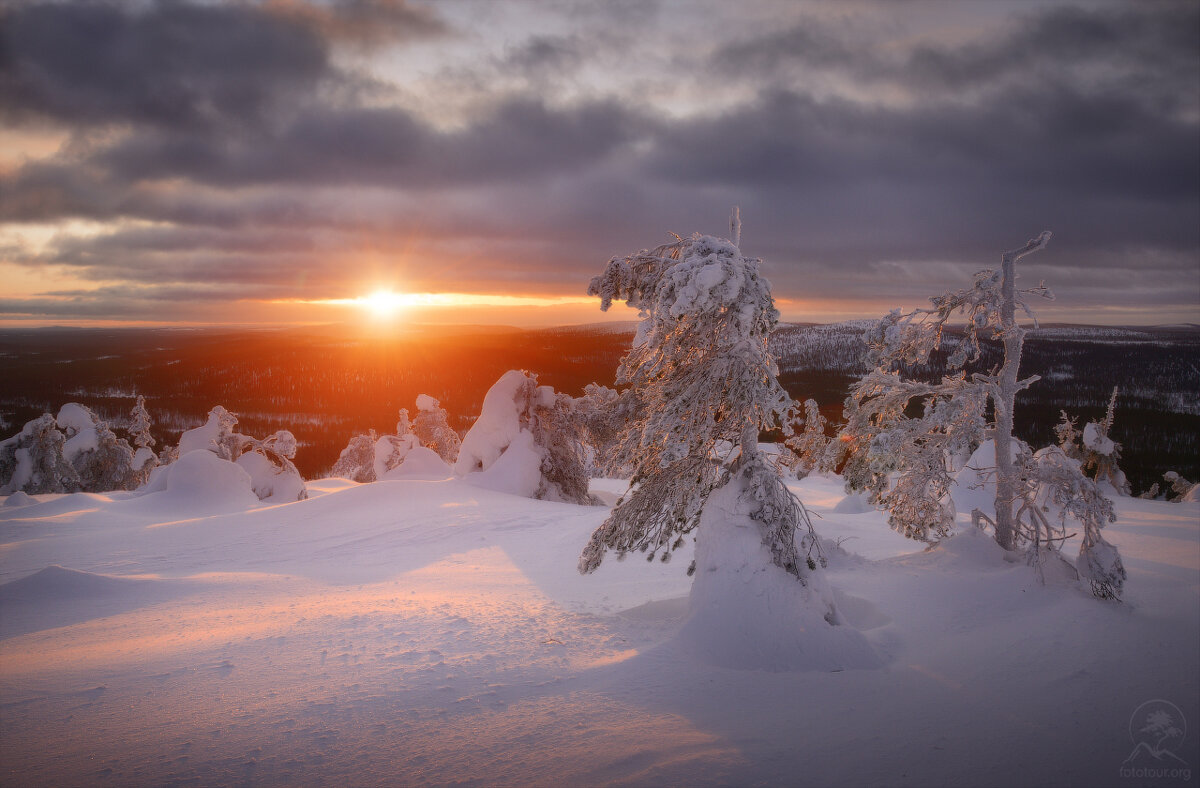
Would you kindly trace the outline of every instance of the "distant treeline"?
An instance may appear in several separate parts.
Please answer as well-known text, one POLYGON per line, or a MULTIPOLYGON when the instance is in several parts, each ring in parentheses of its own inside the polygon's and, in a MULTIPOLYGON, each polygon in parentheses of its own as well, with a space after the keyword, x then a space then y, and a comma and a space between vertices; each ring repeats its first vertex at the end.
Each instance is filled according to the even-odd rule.
MULTIPOLYGON (((632 330, 602 326, 529 331, 460 328, 368 337, 340 328, 256 330, 109 329, 0 330, 0 437, 12 434, 26 421, 70 401, 82 402, 119 428, 128 414, 134 392, 146 396, 157 440, 174 443, 183 429, 199 425, 212 405, 221 404, 238 414, 244 431, 261 435, 286 427, 301 443, 294 462, 308 479, 328 471, 351 436, 372 429, 390 433, 400 407, 413 411, 416 395, 424 393, 439 399, 459 431, 467 429, 479 413, 486 390, 508 369, 528 369, 557 390, 577 396, 590 381, 613 386, 617 364, 632 340, 632 330)), ((1200 472, 1200 328, 1092 329, 1058 327, 1031 332, 1026 342, 1021 375, 1039 374, 1044 379, 1018 397, 1019 436, 1037 447, 1049 444, 1062 409, 1083 422, 1101 418, 1114 384, 1121 388, 1112 436, 1124 445, 1122 466, 1137 492, 1147 488, 1170 469, 1196 480, 1200 472)), ((783 325, 772 339, 785 386, 795 399, 815 398, 827 418, 837 424, 848 386, 863 373, 861 336, 865 323, 820 326, 783 325)), ((987 347, 975 368, 986 370, 998 360, 997 349, 987 347)))

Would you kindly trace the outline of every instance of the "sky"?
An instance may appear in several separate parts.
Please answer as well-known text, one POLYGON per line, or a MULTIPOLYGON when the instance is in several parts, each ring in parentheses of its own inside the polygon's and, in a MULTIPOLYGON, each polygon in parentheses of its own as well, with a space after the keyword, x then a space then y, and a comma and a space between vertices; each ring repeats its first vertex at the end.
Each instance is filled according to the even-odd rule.
POLYGON ((970 285, 971 275, 1047 228, 1055 234, 1048 248, 1020 263, 1025 286, 1045 280, 1058 299, 1035 307, 1043 320, 1107 324, 1200 323, 1200 4, 1193 2, 895 2, 456 0, 312 0, 125 2, 0 0, 0 325, 329 322, 390 303, 410 321, 563 324, 635 317, 622 307, 605 316, 585 289, 609 259, 695 232, 726 235, 731 206, 741 206, 743 253, 759 257, 786 320, 822 323, 926 305, 928 296, 970 285))

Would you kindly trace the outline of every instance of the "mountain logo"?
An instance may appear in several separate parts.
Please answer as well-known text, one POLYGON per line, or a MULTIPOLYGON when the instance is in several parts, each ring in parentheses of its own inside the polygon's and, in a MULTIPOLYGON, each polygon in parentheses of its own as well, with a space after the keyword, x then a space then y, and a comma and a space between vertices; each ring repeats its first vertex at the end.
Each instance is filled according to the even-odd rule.
POLYGON ((1136 708, 1131 716, 1129 724, 1129 734, 1134 747, 1122 764, 1121 775, 1128 777, 1175 777, 1190 780, 1191 771, 1188 763, 1173 751, 1186 741, 1187 723, 1182 711, 1173 703, 1159 698, 1145 702, 1136 708))

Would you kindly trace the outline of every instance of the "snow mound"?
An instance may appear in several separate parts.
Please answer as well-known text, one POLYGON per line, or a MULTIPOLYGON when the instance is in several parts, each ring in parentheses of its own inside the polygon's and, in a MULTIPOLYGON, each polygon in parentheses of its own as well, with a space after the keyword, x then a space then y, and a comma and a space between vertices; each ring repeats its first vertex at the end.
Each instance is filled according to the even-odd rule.
POLYGON ((536 444, 530 432, 522 430, 515 435, 504 451, 483 470, 465 475, 465 481, 474 486, 499 492, 532 498, 538 490, 541 478, 542 450, 536 444))
POLYGON ((59 565, 51 565, 27 577, 0 585, 0 603, 57 599, 91 599, 101 596, 108 596, 135 588, 146 581, 115 577, 67 568, 59 565))
POLYGON ((419 394, 416 399, 416 406, 419 411, 437 411, 440 407, 440 401, 426 394, 419 394))
POLYGON ((227 509, 246 508, 259 502, 250 474, 238 464, 220 458, 207 449, 198 449, 185 454, 172 464, 155 469, 142 492, 160 496, 173 505, 189 509, 227 509))
POLYGON ((275 503, 283 503, 294 502, 302 498, 305 492, 305 486, 303 480, 299 475, 278 467, 263 454, 251 451, 240 456, 236 461, 236 465, 246 471, 250 478, 253 491, 259 500, 275 503))
POLYGON ((689 602, 689 616, 678 636, 680 644, 717 666, 746 670, 789 671, 832 671, 880 667, 883 661, 863 633, 844 622, 836 611, 833 592, 820 571, 808 574, 805 585, 773 563, 767 547, 763 545, 759 524, 748 516, 746 504, 741 501, 741 485, 736 481, 713 493, 706 504, 698 528, 696 570, 689 602))
POLYGON ((935 562, 945 562, 985 570, 1008 566, 1005 561, 1006 552, 990 534, 979 528, 973 527, 966 527, 951 536, 939 541, 927 551, 935 562))
POLYGON ((852 493, 847 495, 833 507, 832 511, 841 514, 861 514, 874 511, 874 507, 868 502, 866 493, 852 493))
POLYGON ((415 480, 444 480, 453 476, 453 471, 434 450, 421 446, 413 446, 405 455, 402 463, 379 477, 384 480, 402 479, 415 480))
MULTIPOLYGON (((957 514, 969 516, 972 511, 977 508, 994 518, 996 490, 996 472, 995 447, 993 441, 985 441, 972 454, 963 467, 954 477, 949 493, 957 514)), ((1013 448, 1014 460, 1016 456, 1016 444, 1013 448)))
POLYGON ((11 507, 26 506, 37 502, 35 498, 22 491, 19 490, 8 496, 4 503, 4 506, 11 507))

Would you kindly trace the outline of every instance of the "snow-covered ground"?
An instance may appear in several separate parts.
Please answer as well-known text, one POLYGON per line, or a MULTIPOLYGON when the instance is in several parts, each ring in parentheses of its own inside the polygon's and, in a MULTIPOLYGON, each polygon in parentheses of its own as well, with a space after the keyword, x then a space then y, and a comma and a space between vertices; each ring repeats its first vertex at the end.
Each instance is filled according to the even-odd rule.
MULTIPOLYGON (((881 667, 777 673, 712 666, 675 638, 687 609, 689 553, 667 564, 609 558, 593 576, 576 573, 578 554, 608 509, 522 499, 456 481, 311 482, 309 500, 271 506, 197 490, 131 495, 12 496, 0 510, 0 777, 3 784, 586 785, 613 783, 689 785, 1092 785, 1195 784, 1200 769, 1200 505, 1121 499, 1108 536, 1122 551, 1129 574, 1124 604, 1101 603, 1075 587, 1041 585, 1029 567, 1005 562, 990 540, 969 530, 928 551, 888 530, 881 514, 844 502, 839 479, 811 478, 794 486, 816 515, 818 532, 847 551, 832 556, 828 574, 846 623, 862 631, 880 657, 881 667), (1165 700, 1186 718, 1187 733, 1154 749, 1177 760, 1159 761, 1138 745, 1140 705, 1165 700)), ((611 504, 622 484, 597 480, 592 489, 611 504)))

